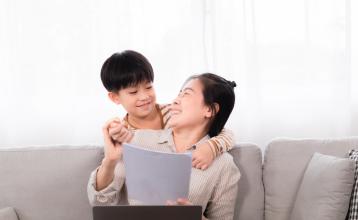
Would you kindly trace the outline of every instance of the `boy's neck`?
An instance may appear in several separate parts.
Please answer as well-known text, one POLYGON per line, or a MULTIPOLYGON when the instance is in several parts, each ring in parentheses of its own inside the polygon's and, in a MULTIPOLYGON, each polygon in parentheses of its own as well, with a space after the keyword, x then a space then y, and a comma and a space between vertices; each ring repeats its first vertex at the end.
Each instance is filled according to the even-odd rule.
POLYGON ((127 122, 133 127, 137 129, 151 129, 158 130, 163 129, 162 115, 161 114, 160 109, 158 109, 157 105, 156 105, 154 110, 148 115, 144 117, 136 117, 132 115, 127 114, 127 122))

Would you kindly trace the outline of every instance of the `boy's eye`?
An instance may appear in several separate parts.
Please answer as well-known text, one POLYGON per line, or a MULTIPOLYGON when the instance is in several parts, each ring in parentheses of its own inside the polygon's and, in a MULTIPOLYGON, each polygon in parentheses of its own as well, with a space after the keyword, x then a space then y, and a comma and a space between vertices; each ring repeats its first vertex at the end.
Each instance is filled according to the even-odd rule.
POLYGON ((136 91, 130 91, 129 94, 136 94, 138 92, 136 91))
POLYGON ((152 88, 152 86, 147 86, 146 89, 148 89, 148 90, 152 88))

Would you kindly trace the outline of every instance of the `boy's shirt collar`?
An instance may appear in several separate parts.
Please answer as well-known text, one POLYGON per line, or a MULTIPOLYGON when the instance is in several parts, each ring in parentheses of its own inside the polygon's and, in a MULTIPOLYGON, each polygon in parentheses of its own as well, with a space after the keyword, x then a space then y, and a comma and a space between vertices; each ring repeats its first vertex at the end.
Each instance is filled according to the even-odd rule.
MULTIPOLYGON (((141 129, 136 127, 131 124, 130 123, 128 119, 128 112, 125 117, 124 117, 122 121, 123 121, 123 125, 128 129, 133 131, 139 129, 141 129)), ((164 128, 164 124, 163 115, 160 107, 159 104, 155 104, 156 111, 158 112, 161 120, 161 126, 163 130, 164 128)))

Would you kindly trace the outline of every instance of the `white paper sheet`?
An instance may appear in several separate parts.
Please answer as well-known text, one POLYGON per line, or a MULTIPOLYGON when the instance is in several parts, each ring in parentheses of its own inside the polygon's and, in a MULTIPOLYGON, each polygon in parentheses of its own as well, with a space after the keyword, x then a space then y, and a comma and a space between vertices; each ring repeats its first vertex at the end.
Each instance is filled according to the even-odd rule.
POLYGON ((123 146, 123 157, 126 175, 126 184, 128 192, 128 197, 130 201, 134 201, 138 204, 153 205, 164 205, 168 199, 174 201, 179 198, 188 198, 191 170, 191 153, 170 153, 151 151, 151 150, 124 143, 123 146))

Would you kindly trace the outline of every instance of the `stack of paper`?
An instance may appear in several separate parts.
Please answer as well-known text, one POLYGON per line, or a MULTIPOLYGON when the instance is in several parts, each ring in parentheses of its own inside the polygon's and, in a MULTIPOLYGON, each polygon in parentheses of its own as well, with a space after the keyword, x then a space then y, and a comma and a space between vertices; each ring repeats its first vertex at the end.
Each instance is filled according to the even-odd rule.
POLYGON ((136 201, 137 204, 156 205, 165 205, 167 200, 175 201, 179 198, 188 198, 191 170, 191 153, 174 153, 158 152, 125 143, 123 145, 124 151, 123 156, 126 175, 126 183, 129 201, 136 201))

